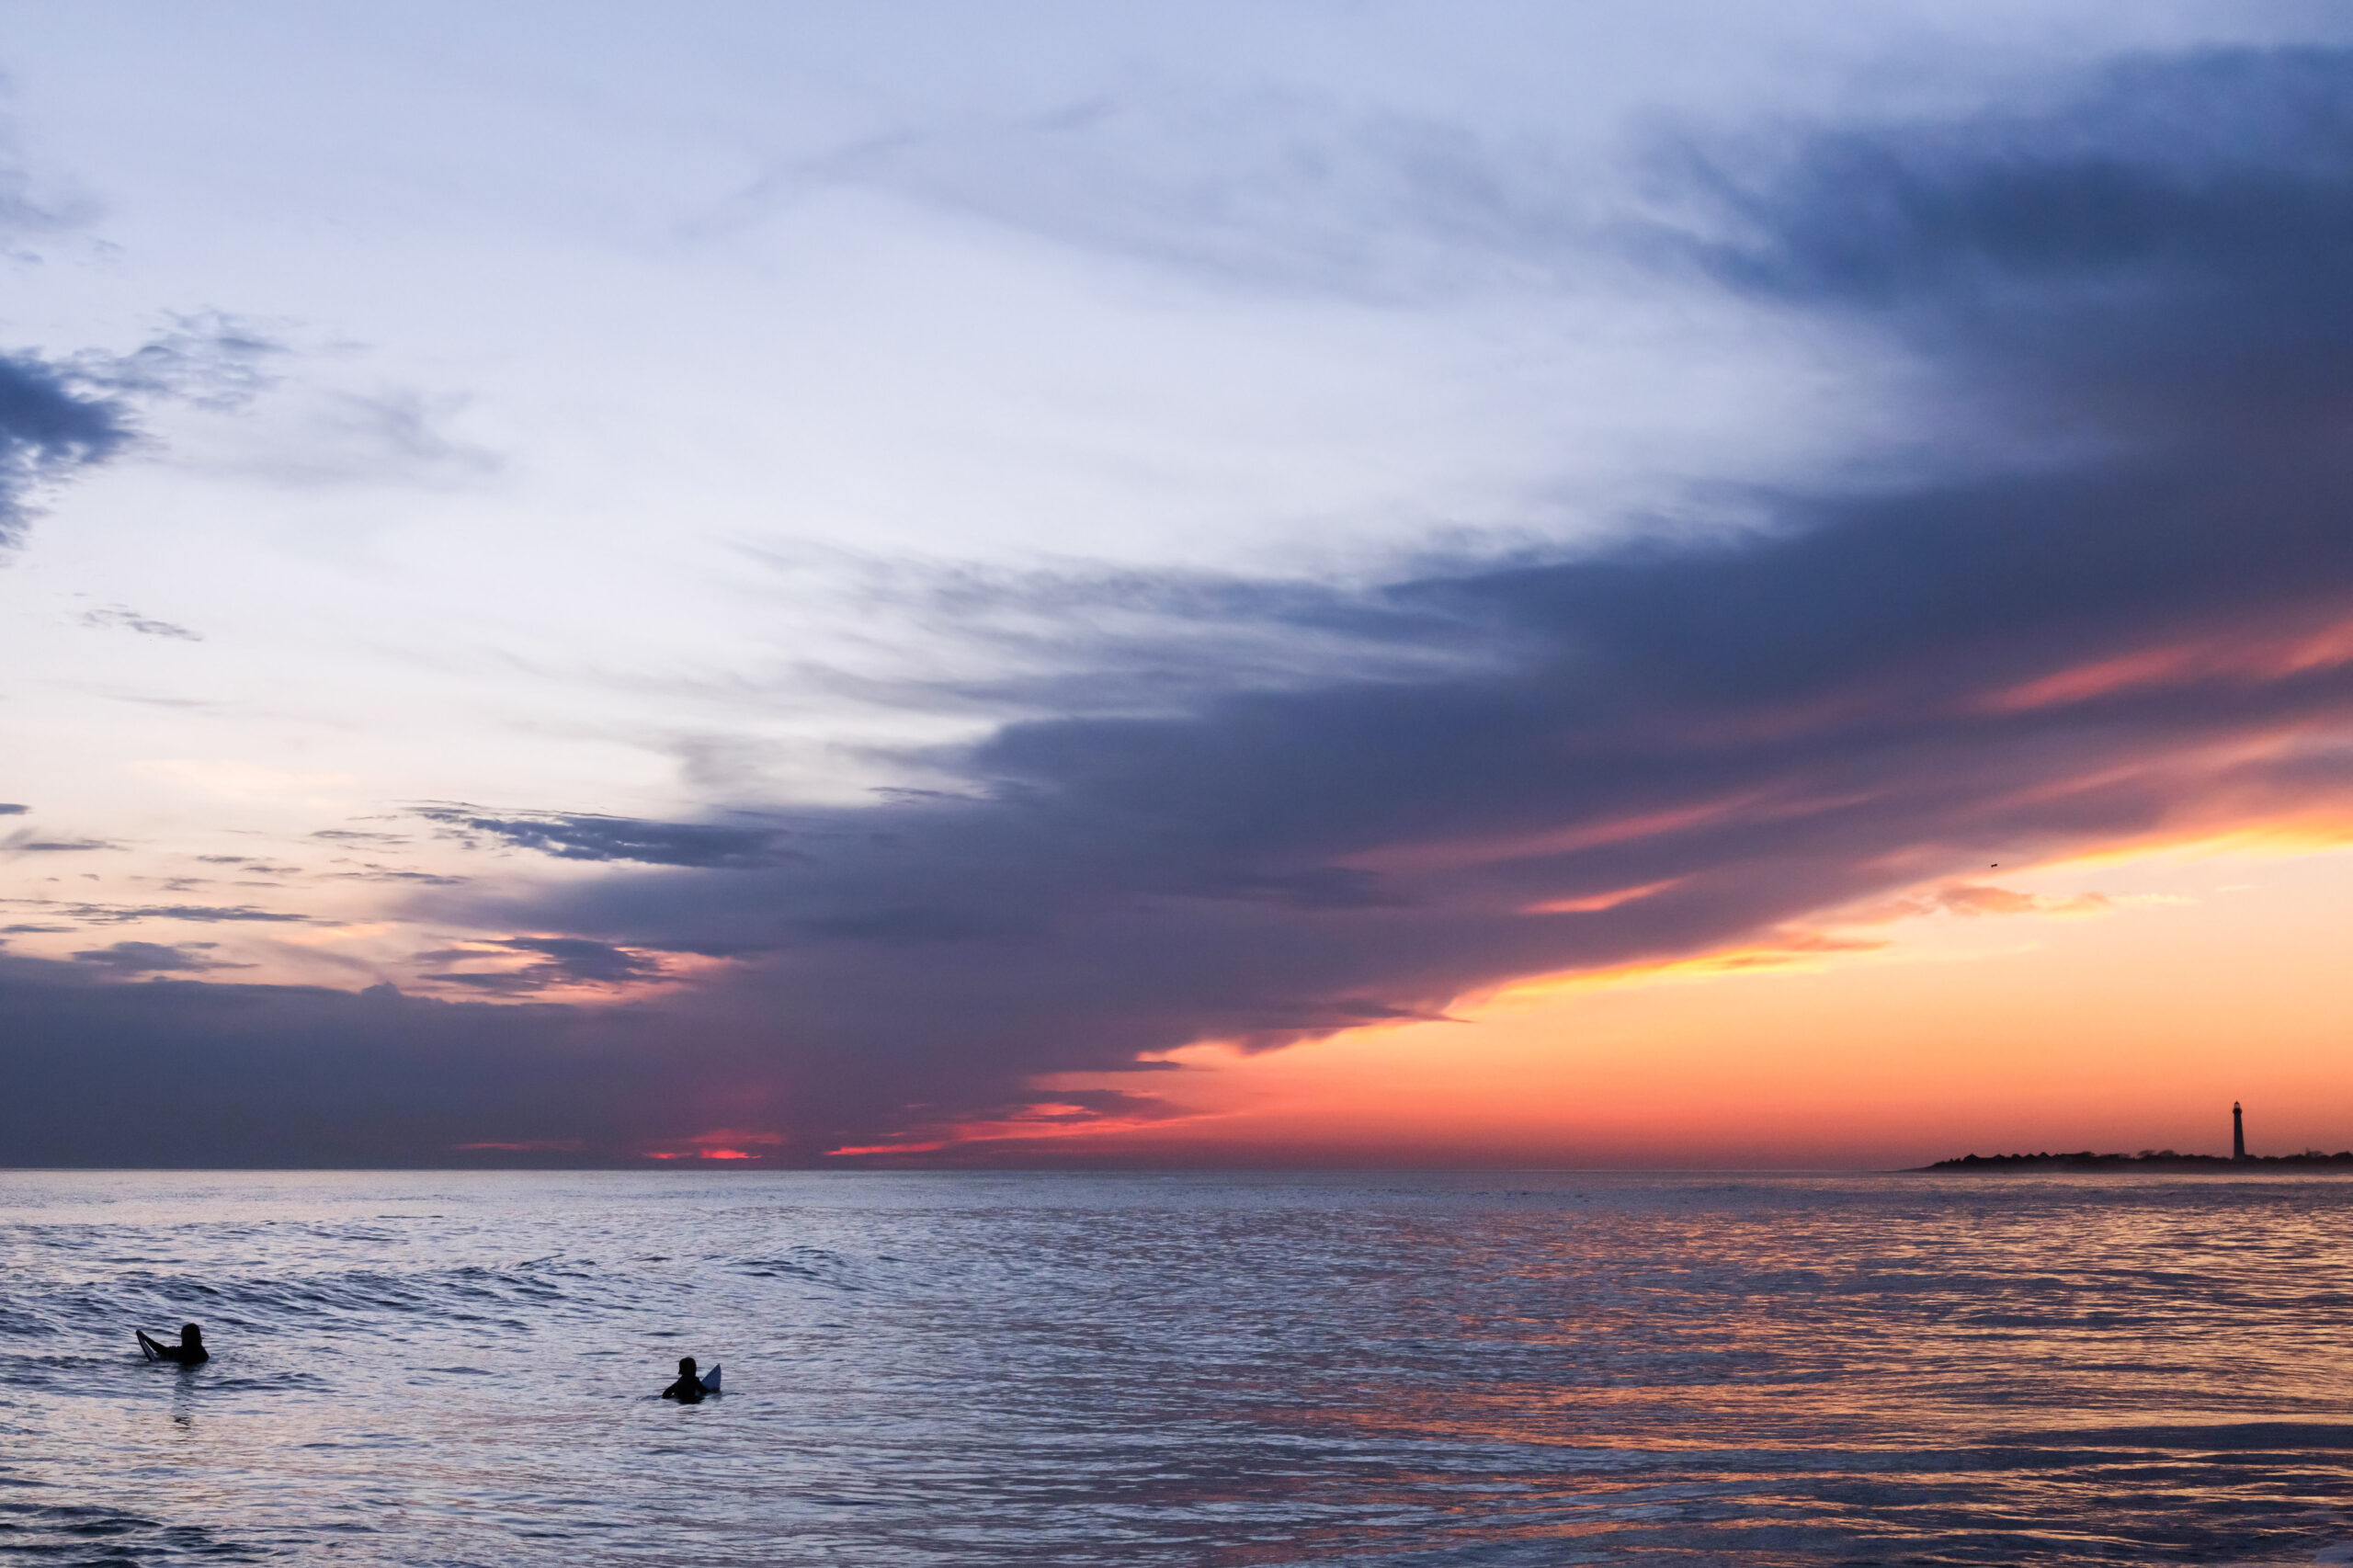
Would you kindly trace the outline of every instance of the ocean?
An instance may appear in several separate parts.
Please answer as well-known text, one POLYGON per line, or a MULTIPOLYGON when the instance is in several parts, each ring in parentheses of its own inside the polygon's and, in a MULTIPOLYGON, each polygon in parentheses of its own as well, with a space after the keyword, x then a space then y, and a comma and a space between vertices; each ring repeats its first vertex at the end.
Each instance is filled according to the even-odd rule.
POLYGON ((1080 1565, 1359 1564, 2307 1563, 2353 1561, 2353 1181, 2307 1178, 1483 1174, 0 1173, 0 1562, 39 1563, 1080 1565), (195 1369, 144 1362, 131 1336, 197 1321, 215 1358, 195 1369), (724 1366, 724 1395, 687 1408, 656 1398, 683 1354, 724 1366))

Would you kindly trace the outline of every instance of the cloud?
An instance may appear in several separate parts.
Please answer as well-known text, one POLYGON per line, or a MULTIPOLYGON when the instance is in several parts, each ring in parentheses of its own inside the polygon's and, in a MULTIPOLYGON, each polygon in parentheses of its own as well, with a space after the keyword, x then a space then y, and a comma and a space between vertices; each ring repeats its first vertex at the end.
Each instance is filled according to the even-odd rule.
POLYGON ((213 407, 237 407, 265 382, 255 363, 278 347, 224 316, 175 317, 167 330, 127 356, 91 350, 60 358, 28 349, 0 353, 0 550, 20 544, 41 492, 131 450, 139 441, 136 405, 162 401, 192 402, 213 407))
POLYGON ((909 128, 772 171, 720 216, 729 222, 830 185, 880 188, 1096 250, 1121 254, 1233 284, 1394 303, 1483 284, 1548 282, 1590 256, 1603 214, 1585 199, 1594 172, 1540 138, 1495 135, 1458 119, 1358 108, 1298 87, 1204 96, 1161 85, 1132 84, 1127 92, 1070 101, 1044 113, 909 128))
POLYGON ((468 400, 395 386, 359 391, 311 384, 280 400, 281 419, 275 431, 253 431, 254 444, 233 462, 237 470, 275 483, 304 487, 362 484, 453 490, 477 487, 495 478, 506 466, 501 454, 452 433, 468 400))
POLYGON ((30 807, 20 803, 0 802, 0 815, 10 815, 24 814, 29 812, 30 807))
POLYGON ((1940 913, 1968 917, 2032 915, 2044 916, 2082 917, 2107 914, 2125 903, 2149 902, 2152 895, 2131 895, 2119 900, 2096 892, 2066 896, 2029 893, 1989 884, 1957 881, 1922 893, 1893 899, 1840 915, 1840 925, 1873 924, 1940 913))
POLYGON ((133 428, 128 405, 119 398, 96 390, 86 375, 29 351, 0 354, 0 550, 18 544, 34 512, 32 497, 44 488, 118 454, 132 441, 133 428))
POLYGON ((517 953, 537 955, 540 960, 515 967, 480 971, 448 971, 422 975, 425 980, 509 994, 526 994, 565 984, 616 985, 661 978, 665 973, 658 958, 577 937, 522 937, 488 939, 464 947, 417 954, 418 962, 460 962, 496 959, 517 953))
POLYGON ((767 864, 779 857, 778 830, 703 824, 662 823, 594 813, 532 812, 500 816, 463 804, 419 806, 413 814, 440 825, 449 835, 477 845, 486 840, 535 850, 564 859, 614 861, 711 869, 738 869, 767 864))
MULTIPOLYGON (((1087 712, 1185 712, 1219 692, 1312 687, 1347 678, 1415 679, 1488 668, 1513 651, 1495 645, 1497 627, 1467 622, 1441 604, 1419 603, 1305 578, 1268 579, 1208 572, 1106 568, 1065 563, 1047 568, 858 559, 836 551, 750 548, 743 553, 784 574, 823 570, 833 592, 926 628, 932 674, 858 676, 838 669, 804 668, 802 679, 871 705, 991 718, 1087 712)), ((722 753, 714 780, 728 783, 724 737, 700 736, 687 756, 690 767, 722 753)))
MULTIPOLYGON (((214 1125, 172 1112, 166 1148, 289 1161, 340 1137, 334 1162, 570 1139, 594 1159, 720 1148, 786 1161, 959 1140, 958 1128, 1108 1125, 1135 1109, 1031 1092, 1039 1074, 1115 1067, 1206 1039, 1261 1051, 1372 1021, 1441 1016, 1453 999, 1522 977, 1721 956, 1721 967, 1790 963, 1872 944, 1804 930, 1809 918, 1931 885, 1949 912, 2021 913, 2024 895, 1956 878, 2098 846, 2295 814, 2353 825, 2353 479, 2342 458, 2342 410, 2353 406, 2353 56, 2295 51, 2194 54, 2119 66, 2063 107, 1927 123, 1837 128, 1687 157, 1677 230, 1641 236, 1654 256, 1773 311, 1900 340, 1948 392, 1911 444, 1868 472, 1737 499, 1745 526, 1553 557, 1459 565, 1364 590, 1222 595, 1188 628, 1175 584, 1137 623, 1077 635, 1116 672, 1194 659, 1203 625, 1245 624, 1261 649, 1327 639, 1336 612, 1380 657, 1272 662, 1279 679, 1119 681, 964 744, 904 759, 944 787, 826 809, 728 801, 696 823, 437 802, 416 814, 474 850, 598 865, 599 873, 416 890, 407 913, 464 930, 535 933, 443 949, 441 983, 493 994, 473 1005, 170 980, 107 987, 73 966, 10 970, 11 1044, 1 1108, 171 1058, 266 1091, 214 1125), (553 986, 646 979, 667 952, 722 958, 697 985, 599 1006, 513 1001, 553 986)), ((55 1158, 54 1132, 0 1108, 0 1159, 55 1158)), ((131 1104, 109 1114, 123 1130, 163 1113, 131 1104)))
POLYGON ((2101 914, 2114 908, 2114 901, 2096 892, 2067 897, 2030 894, 1989 885, 1961 884, 1941 889, 1933 899, 1938 908, 1961 915, 2081 915, 2101 914))
POLYGON ((194 642, 203 642, 202 634, 177 624, 142 616, 122 606, 110 606, 85 612, 79 619, 83 624, 97 629, 120 629, 146 635, 194 642))
MULTIPOLYGON (((730 1077, 743 1070, 724 1051, 683 1040, 658 1055, 635 1047, 663 1026, 655 1014, 428 1001, 380 986, 362 993, 153 977, 127 985, 87 965, 0 957, 0 1009, 12 1022, 0 1053, 0 1148, 10 1160, 44 1165, 208 1165, 231 1154, 284 1165, 449 1165, 465 1143, 536 1141, 624 1151, 665 1117, 625 1109, 667 1103, 687 1118, 722 1096, 730 1077), (59 1118, 57 1105, 104 1103, 106 1116, 59 1118)), ((717 1121, 675 1127, 683 1136, 717 1121)))
MULTIPOLYGON (((434 886, 460 886, 472 880, 465 877, 403 869, 371 867, 364 870, 324 873, 333 880, 391 883, 411 883, 434 886)), ((274 868, 256 868, 278 874, 294 874, 300 868, 278 867, 274 868)))
MULTIPOLYGON (((125 924, 152 919, 172 920, 193 923, 311 923, 311 915, 263 910, 250 906, 224 906, 181 904, 149 904, 125 905, 89 903, 55 903, 59 913, 78 920, 100 924, 125 924)), ((14 902, 50 905, 52 901, 21 900, 14 902)))
POLYGON ((2294 48, 2131 59, 2104 69, 2079 96, 2038 112, 1967 122, 1816 134, 1777 161, 1723 156, 1703 170, 1722 223, 1693 248, 1702 264, 1737 288, 1806 309, 1846 312, 1915 346, 1967 395, 2000 397, 2012 437, 2042 426, 2046 446, 2080 458, 2101 447, 2152 468, 2169 438, 2191 442, 2197 465, 2261 460, 2267 430, 2284 424, 2282 455, 2330 414, 2347 383, 2353 318, 2344 306, 2339 269, 2353 243, 2353 122, 2344 100, 2347 60, 2342 49, 2294 48))
MULTIPOLYGON (((1479 647, 1477 661, 1381 660, 1373 675, 1197 693, 1150 711, 1028 720, 926 764, 962 790, 784 817, 798 858, 718 879, 673 870, 628 873, 510 903, 433 902, 435 911, 664 949, 727 942, 745 956, 704 998, 714 1012, 770 1018, 779 1066, 851 1121, 891 1117, 912 1085, 937 1102, 997 1096, 1028 1074, 1109 1065, 1206 1037, 1270 1047, 1393 1011, 1419 1016, 1506 978, 1733 947, 1817 912, 1980 865, 2262 813, 2353 809, 2353 494, 2333 414, 2353 391, 2353 299, 2327 281, 2353 273, 2353 143, 2343 132, 2353 60, 2295 51, 2194 56, 2119 68, 2065 109, 1942 125, 1829 131, 1697 183, 1712 230, 1680 242, 1713 276, 1771 304, 1883 325, 1972 392, 2066 411, 2071 439, 1998 449, 1972 468, 1746 498, 1756 528, 1402 581, 1365 596, 1359 618, 1404 653, 1479 647)), ((1313 627, 1300 600, 1268 596, 1255 610, 1262 636, 1313 627)), ((1145 631, 1116 665, 1186 646, 1145 631)), ((1991 912, 2000 894, 1954 890, 1942 907, 1991 912)))
POLYGON ((165 329, 128 355, 84 354, 72 362, 89 383, 117 392, 173 401, 222 411, 241 410, 278 381, 265 367, 290 350, 260 324, 215 312, 170 314, 165 329))
POLYGON ((101 949, 77 951, 71 956, 75 962, 125 975, 169 971, 187 972, 247 968, 254 966, 222 962, 206 956, 204 949, 211 949, 216 944, 198 943, 172 946, 142 941, 118 941, 101 949))
POLYGON ((37 853, 72 853, 120 849, 125 846, 117 841, 90 838, 50 839, 36 837, 28 828, 0 839, 0 854, 12 855, 37 853))
MULTIPOLYGON (((52 174, 45 176, 32 168, 15 145, 13 136, 0 143, 0 239, 13 245, 25 237, 67 230, 88 219, 93 210, 87 199, 65 187, 52 174)), ((38 253, 14 248, 6 253, 13 261, 38 260, 38 253)))

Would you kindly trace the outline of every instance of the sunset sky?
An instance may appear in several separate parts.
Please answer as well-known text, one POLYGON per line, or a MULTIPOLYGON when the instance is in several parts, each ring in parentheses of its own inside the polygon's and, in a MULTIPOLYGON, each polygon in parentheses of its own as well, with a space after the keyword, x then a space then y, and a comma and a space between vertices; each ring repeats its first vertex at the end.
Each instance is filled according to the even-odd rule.
POLYGON ((1877 1166, 2023 1148, 2226 1152, 2234 1098, 2258 1153, 2353 1145, 2353 15, 2314 5, 1290 4, 0 6, 0 1165, 1333 1165, 1877 1166))

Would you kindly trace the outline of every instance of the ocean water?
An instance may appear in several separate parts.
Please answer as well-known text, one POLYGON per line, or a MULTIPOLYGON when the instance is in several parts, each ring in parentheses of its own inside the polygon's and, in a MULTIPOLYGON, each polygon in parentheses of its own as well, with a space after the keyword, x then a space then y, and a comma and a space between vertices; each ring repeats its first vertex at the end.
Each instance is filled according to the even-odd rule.
POLYGON ((616 1564, 1363 1564, 2303 1563, 2353 1560, 2353 1182, 2309 1179, 1645 1176, 1569 1174, 1245 1176, 662 1173, 654 1174, 0 1174, 0 1561, 38 1563, 616 1564), (197 1369, 143 1363, 131 1335, 200 1322, 215 1358, 197 1369), (656 1398, 680 1354, 724 1364, 726 1394, 684 1409, 656 1398))

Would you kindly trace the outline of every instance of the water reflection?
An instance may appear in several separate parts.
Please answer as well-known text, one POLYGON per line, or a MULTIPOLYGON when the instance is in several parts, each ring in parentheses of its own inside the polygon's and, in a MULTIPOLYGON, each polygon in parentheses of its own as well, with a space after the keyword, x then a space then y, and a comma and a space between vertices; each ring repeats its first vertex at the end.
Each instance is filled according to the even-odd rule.
POLYGON ((82 1561, 97 1518, 132 1559, 790 1563, 1705 1562, 2310 1561, 2345 1540, 2353 1409, 2344 1322, 2353 1187, 2326 1180, 1756 1180, 1169 1177, 686 1176, 17 1176, 0 1213, 0 1378, 7 1386, 0 1547, 34 1561, 82 1561), (202 1369, 149 1368, 114 1351, 132 1318, 201 1319, 216 1358, 202 1369), (684 1345, 727 1368, 728 1395, 685 1411, 654 1399, 684 1345))

